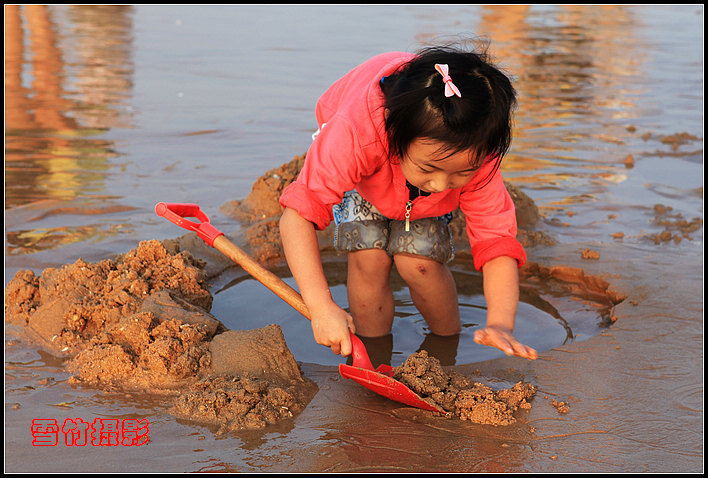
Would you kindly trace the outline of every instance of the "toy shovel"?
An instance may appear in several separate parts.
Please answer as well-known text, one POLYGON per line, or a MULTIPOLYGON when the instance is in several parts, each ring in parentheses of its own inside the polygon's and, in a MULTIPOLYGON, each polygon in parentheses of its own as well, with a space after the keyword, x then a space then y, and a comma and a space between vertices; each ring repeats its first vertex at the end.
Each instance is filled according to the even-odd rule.
POLYGON ((343 377, 351 379, 368 389, 388 398, 414 407, 446 414, 445 410, 431 402, 426 401, 404 384, 393 378, 393 369, 390 365, 381 364, 374 370, 363 343, 355 334, 351 334, 353 365, 339 364, 339 372, 343 377))
MULTIPOLYGON (((227 239, 225 235, 211 224, 207 215, 202 212, 197 204, 185 203, 168 203, 160 202, 155 207, 156 214, 183 228, 194 232, 210 246, 218 250, 242 267, 249 274, 310 320, 309 312, 300 294, 273 273, 260 265, 237 246, 227 239), (192 221, 185 218, 196 218, 199 222, 192 221)), ((374 370, 363 343, 356 335, 351 333, 353 365, 339 364, 339 370, 341 375, 354 381, 382 396, 411 406, 435 412, 446 413, 443 409, 426 401, 402 383, 391 377, 393 373, 392 367, 382 364, 374 370)))

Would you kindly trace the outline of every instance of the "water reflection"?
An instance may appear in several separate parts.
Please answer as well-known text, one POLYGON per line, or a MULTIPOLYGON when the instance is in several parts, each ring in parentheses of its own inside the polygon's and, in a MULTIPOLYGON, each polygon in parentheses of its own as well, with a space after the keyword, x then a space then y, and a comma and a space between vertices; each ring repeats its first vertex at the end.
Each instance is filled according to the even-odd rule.
POLYGON ((606 190, 612 184, 626 179, 624 159, 628 153, 621 147, 633 139, 625 121, 641 116, 634 98, 639 94, 636 79, 642 75, 643 58, 637 51, 640 44, 636 34, 635 10, 627 6, 611 5, 589 7, 577 5, 542 7, 498 5, 482 7, 479 33, 494 39, 491 49, 496 58, 514 75, 519 96, 519 105, 513 150, 504 167, 515 182, 538 191, 550 191, 537 196, 540 203, 545 196, 552 199, 541 207, 545 213, 567 211, 569 205, 596 201, 595 195, 606 190), (554 196, 552 191, 562 191, 563 197, 554 196))
MULTIPOLYGON (((111 141, 96 137, 110 128, 131 126, 131 121, 125 102, 131 92, 133 68, 131 58, 132 6, 71 6, 63 8, 40 5, 5 5, 5 210, 49 200, 68 201, 88 196, 102 202, 107 172, 112 167, 108 160, 119 155, 111 141)), ((83 225, 75 227, 38 227, 9 232, 6 236, 11 254, 19 248, 24 252, 32 252, 57 245, 110 235, 115 228, 95 225, 83 225), (27 246, 39 243, 45 244, 38 249, 27 246)))
POLYGON ((67 13, 71 23, 71 36, 75 39, 72 52, 77 57, 74 63, 76 80, 74 96, 80 106, 75 113, 83 128, 124 128, 134 126, 129 100, 132 92, 134 68, 133 61, 133 7, 122 5, 101 5, 89 6, 76 5, 70 7, 67 13))
POLYGON ((562 128, 576 125, 579 118, 586 117, 601 121, 611 118, 604 109, 620 109, 623 116, 633 116, 626 109, 635 107, 634 103, 625 99, 630 92, 626 90, 627 78, 638 74, 641 63, 639 55, 627 59, 627 49, 637 43, 633 37, 634 29, 626 27, 637 23, 627 6, 608 5, 589 8, 585 6, 555 6, 549 11, 544 12, 525 6, 483 6, 479 32, 493 38, 492 52, 516 78, 516 85, 520 98, 519 121, 523 121, 524 128, 516 131, 518 137, 528 137, 531 130, 536 137, 536 128, 562 128), (615 45, 623 45, 624 56, 617 56, 615 45))

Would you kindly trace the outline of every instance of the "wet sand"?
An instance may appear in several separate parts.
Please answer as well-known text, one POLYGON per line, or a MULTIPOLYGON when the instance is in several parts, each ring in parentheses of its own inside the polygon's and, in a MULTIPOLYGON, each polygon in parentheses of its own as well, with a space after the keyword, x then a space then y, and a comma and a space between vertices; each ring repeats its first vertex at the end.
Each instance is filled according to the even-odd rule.
MULTIPOLYGON (((8 443, 8 454, 24 453, 30 436, 27 424, 37 417, 65 418, 94 416, 145 417, 150 421, 150 444, 144 447, 82 448, 58 447, 30 448, 42 458, 32 462, 15 462, 9 470, 95 472, 95 460, 101 460, 103 471, 141 472, 148 461, 151 468, 167 471, 302 472, 397 472, 423 470, 430 472, 551 472, 570 468, 578 472, 695 471, 698 450, 669 438, 677 433, 690 443, 698 436, 685 435, 701 395, 690 370, 700 370, 700 353, 693 364, 682 359, 687 345, 681 338, 692 329, 656 297, 653 280, 640 279, 648 267, 658 275, 667 264, 658 262, 647 252, 647 265, 627 269, 623 277, 614 277, 613 286, 634 292, 613 310, 617 319, 610 329, 593 338, 542 352, 534 363, 508 357, 454 368, 468 377, 492 378, 492 387, 507 388, 522 380, 538 387, 530 409, 518 410, 516 423, 498 427, 442 418, 389 401, 339 376, 335 368, 306 363, 300 365, 303 375, 315 383, 319 391, 299 415, 259 430, 239 431, 223 435, 217 422, 210 427, 175 418, 163 400, 134 392, 104 391, 72 383, 61 361, 19 341, 6 343, 7 367, 6 380, 12 391, 6 405, 7 435, 25 438, 8 443), (661 317, 668 334, 660 341, 646 321, 648 316, 661 317), (655 451, 657 446, 684 458, 669 467, 655 451), (617 458, 629 452, 636 460, 630 465, 617 458), (640 404, 653 404, 651 411, 640 404)), ((700 295, 693 285, 685 282, 674 297, 687 310, 700 310, 700 295)), ((580 262, 572 244, 565 247, 535 250, 536 254, 553 254, 553 261, 580 262)), ((603 260, 619 260, 620 249, 603 253, 603 260)), ((684 255, 683 263, 673 265, 689 267, 692 259, 684 255)))
POLYGON ((250 331, 229 331, 210 312, 212 297, 206 286, 203 265, 187 252, 170 252, 157 240, 141 242, 137 248, 115 259, 92 264, 81 261, 61 267, 47 269, 38 277, 28 270, 20 270, 5 289, 5 319, 36 345, 53 355, 66 358, 66 370, 72 375, 68 383, 92 386, 99 389, 165 395, 164 402, 173 401, 170 413, 199 422, 220 425, 224 431, 264 427, 300 412, 316 392, 314 384, 303 377, 285 341, 280 327, 274 324, 250 331))
MULTIPOLYGON (((678 368, 674 364, 683 358, 681 335, 690 332, 690 326, 676 319, 651 296, 651 282, 633 280, 625 285, 646 290, 649 297, 633 296, 642 301, 636 307, 625 301, 616 311, 620 318, 612 329, 592 339, 545 351, 533 364, 505 358, 458 367, 460 373, 494 378, 505 387, 521 379, 531 380, 539 387, 530 410, 523 410, 516 424, 500 428, 434 417, 384 399, 339 376, 335 368, 302 363, 303 374, 317 384, 319 391, 299 416, 266 429, 234 433, 225 438, 212 428, 174 419, 159 400, 139 395, 102 392, 66 384, 68 378, 56 361, 20 344, 6 346, 9 362, 25 362, 29 365, 8 368, 9 382, 17 387, 6 407, 6 433, 22 439, 8 443, 7 456, 34 451, 35 462, 16 462, 6 470, 93 472, 99 459, 103 471, 143 472, 147 462, 152 469, 176 472, 533 472, 555 472, 571 469, 575 472, 694 472, 700 468, 700 450, 689 444, 701 438, 690 424, 701 401, 700 376, 692 378, 688 370, 700 367, 701 357, 678 368), (150 446, 137 448, 121 447, 106 448, 32 447, 25 443, 31 438, 26 425, 39 415, 58 419, 106 415, 122 417, 141 416, 150 420, 150 446), (647 315, 665 316, 664 324, 678 332, 667 340, 652 340, 654 333, 646 324, 647 315), (569 403, 570 411, 561 414, 553 405, 553 400, 569 403), (682 457, 678 462, 666 462, 667 455, 682 457), (628 454, 635 458, 630 464, 619 458, 628 454)), ((690 307, 700 305, 689 290, 676 297, 690 307)))

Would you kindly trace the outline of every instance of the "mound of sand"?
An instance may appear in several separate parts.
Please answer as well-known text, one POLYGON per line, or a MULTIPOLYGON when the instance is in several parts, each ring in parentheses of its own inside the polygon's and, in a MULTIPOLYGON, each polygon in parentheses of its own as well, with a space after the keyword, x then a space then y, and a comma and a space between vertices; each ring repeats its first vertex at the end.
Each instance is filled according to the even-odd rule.
POLYGON ((292 416, 302 410, 315 394, 316 386, 301 375, 299 368, 286 344, 280 326, 274 325, 247 331, 231 331, 209 313, 213 298, 206 287, 203 265, 186 252, 169 253, 160 241, 142 241, 137 248, 116 259, 90 264, 81 260, 58 269, 48 268, 38 277, 29 270, 19 271, 7 287, 5 293, 6 322, 16 325, 43 348, 56 355, 66 357, 66 368, 73 375, 69 382, 110 389, 137 390, 176 398, 172 412, 178 416, 221 426, 223 430, 259 427, 292 416))

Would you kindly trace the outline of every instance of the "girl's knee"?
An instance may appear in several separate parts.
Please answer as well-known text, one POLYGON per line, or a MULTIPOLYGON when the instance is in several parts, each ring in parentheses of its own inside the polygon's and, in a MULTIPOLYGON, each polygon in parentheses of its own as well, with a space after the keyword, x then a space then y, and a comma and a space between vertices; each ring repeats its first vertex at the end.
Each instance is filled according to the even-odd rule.
POLYGON ((399 274, 410 286, 411 282, 416 283, 420 281, 431 280, 438 278, 440 274, 446 271, 446 266, 441 263, 423 256, 418 256, 403 254, 398 254, 394 256, 394 261, 399 274))
POLYGON ((366 276, 372 277, 384 276, 387 278, 392 266, 392 260, 384 250, 380 249, 367 249, 350 253, 348 255, 348 266, 351 271, 366 276))

